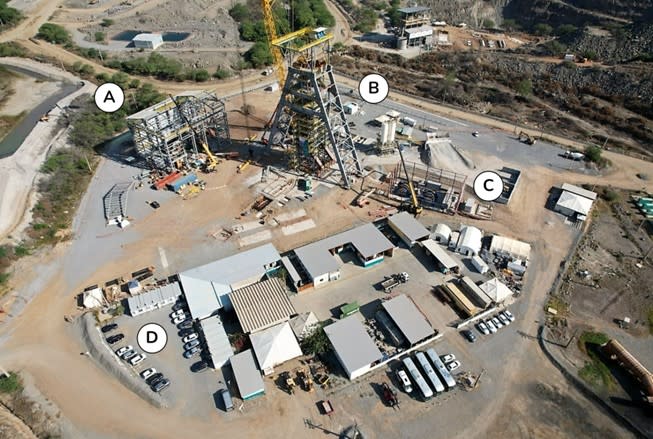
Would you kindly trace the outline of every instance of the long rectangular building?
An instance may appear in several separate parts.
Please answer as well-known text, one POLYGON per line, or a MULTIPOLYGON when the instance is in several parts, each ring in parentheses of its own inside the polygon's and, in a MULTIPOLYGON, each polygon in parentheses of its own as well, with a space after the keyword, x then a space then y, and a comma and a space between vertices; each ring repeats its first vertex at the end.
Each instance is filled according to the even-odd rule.
POLYGON ((436 264, 441 272, 446 273, 450 271, 456 271, 459 269, 459 265, 438 243, 431 239, 428 239, 421 242, 421 246, 423 247, 427 254, 431 255, 435 260, 436 264))
POLYGON ((442 286, 443 291, 452 299, 458 308, 468 316, 473 316, 479 313, 480 309, 472 303, 466 295, 452 282, 448 282, 442 286))

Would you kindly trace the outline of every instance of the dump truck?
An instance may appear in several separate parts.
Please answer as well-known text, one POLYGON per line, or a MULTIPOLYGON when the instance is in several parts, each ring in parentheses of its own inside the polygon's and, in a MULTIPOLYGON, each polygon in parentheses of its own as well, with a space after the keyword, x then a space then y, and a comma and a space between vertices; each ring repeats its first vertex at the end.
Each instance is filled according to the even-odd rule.
POLYGON ((408 281, 409 277, 408 273, 404 272, 400 273, 394 274, 388 278, 381 283, 381 285, 386 293, 389 293, 393 289, 400 284, 408 281))

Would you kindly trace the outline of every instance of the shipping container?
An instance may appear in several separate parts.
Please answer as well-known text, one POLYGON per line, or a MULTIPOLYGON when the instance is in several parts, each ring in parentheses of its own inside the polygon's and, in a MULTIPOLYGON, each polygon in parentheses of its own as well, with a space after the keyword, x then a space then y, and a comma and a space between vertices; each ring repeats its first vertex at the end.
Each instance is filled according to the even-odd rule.
POLYGON ((184 186, 193 182, 197 181, 197 176, 192 173, 178 179, 173 182, 168 184, 168 188, 174 192, 176 192, 184 186))

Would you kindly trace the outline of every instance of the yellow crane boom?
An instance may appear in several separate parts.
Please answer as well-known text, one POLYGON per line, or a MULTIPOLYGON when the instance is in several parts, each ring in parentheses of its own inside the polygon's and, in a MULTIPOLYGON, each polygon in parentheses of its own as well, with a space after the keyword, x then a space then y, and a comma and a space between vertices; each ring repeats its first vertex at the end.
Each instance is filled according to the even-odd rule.
POLYGON ((268 39, 269 48, 273 56, 280 87, 282 87, 284 83, 286 74, 284 60, 280 48, 272 44, 272 41, 278 40, 273 12, 273 6, 274 0, 261 0, 264 16, 264 22, 268 39))

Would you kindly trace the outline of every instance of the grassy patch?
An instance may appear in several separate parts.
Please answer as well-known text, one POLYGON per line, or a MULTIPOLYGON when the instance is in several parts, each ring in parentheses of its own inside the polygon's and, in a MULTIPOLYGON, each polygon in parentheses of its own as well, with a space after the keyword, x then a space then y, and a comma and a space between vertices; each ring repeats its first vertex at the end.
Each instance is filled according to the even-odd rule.
POLYGON ((559 313, 557 315, 564 314, 568 311, 569 305, 561 297, 557 296, 550 296, 545 306, 545 312, 549 307, 554 309, 559 313))
POLYGON ((5 393, 12 394, 22 390, 23 388, 21 380, 19 376, 15 372, 10 372, 8 377, 4 375, 0 376, 0 392, 5 393))
POLYGON ((598 352, 598 348, 602 345, 608 342, 610 338, 606 334, 598 332, 586 331, 580 335, 578 342, 579 349, 589 357, 589 361, 586 361, 584 366, 579 371, 579 376, 591 386, 600 390, 610 390, 614 388, 616 382, 608 366, 604 363, 602 358, 598 352))
POLYGON ((610 339, 606 334, 599 332, 584 331, 581 335, 578 341, 579 349, 583 352, 587 354, 588 353, 587 346, 590 345, 595 345, 600 346, 608 342, 610 339))

